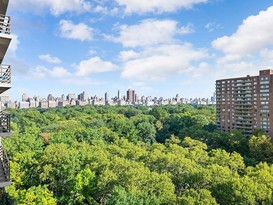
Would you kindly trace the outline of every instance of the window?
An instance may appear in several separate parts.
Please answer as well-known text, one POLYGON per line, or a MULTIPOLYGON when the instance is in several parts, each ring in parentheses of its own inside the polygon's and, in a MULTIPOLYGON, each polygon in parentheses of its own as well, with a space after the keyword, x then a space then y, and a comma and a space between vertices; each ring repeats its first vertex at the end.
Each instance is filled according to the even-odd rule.
POLYGON ((269 113, 269 110, 260 110, 261 113, 269 113))
POLYGON ((266 90, 260 90, 261 93, 265 92, 269 92, 269 89, 264 89, 266 90))
POLYGON ((260 79, 261 81, 268 80, 269 80, 269 77, 265 76, 267 77, 261 77, 260 79))
POLYGON ((259 107, 262 109, 268 109, 270 107, 267 105, 263 105, 259 107))

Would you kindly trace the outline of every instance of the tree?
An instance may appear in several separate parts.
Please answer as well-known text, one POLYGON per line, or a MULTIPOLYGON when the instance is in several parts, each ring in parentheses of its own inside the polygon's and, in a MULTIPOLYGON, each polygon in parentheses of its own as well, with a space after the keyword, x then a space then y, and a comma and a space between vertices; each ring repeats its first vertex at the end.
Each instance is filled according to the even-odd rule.
POLYGON ((268 162, 272 163, 273 161, 273 145, 271 141, 271 138, 264 135, 260 136, 261 137, 252 136, 249 141, 249 156, 256 160, 256 162, 268 162))
POLYGON ((178 204, 181 205, 216 205, 217 203, 215 199, 215 198, 212 197, 210 191, 205 189, 201 189, 197 191, 193 189, 189 189, 182 196, 178 198, 178 204))

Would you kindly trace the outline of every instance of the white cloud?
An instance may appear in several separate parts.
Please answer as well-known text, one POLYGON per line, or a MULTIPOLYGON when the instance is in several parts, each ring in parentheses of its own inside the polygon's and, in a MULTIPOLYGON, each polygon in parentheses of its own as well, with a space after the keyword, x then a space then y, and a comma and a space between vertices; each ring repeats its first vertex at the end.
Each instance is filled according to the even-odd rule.
POLYGON ((193 73, 193 77, 195 78, 199 78, 210 72, 210 65, 206 62, 201 62, 198 66, 194 67, 191 68, 191 69, 193 73))
POLYGON ((18 35, 14 34, 12 34, 12 40, 9 46, 3 62, 4 64, 8 64, 12 66, 12 74, 19 74, 17 75, 21 77, 27 75, 28 75, 29 69, 28 65, 24 62, 24 60, 18 58, 17 55, 17 51, 19 47, 20 43, 18 35))
POLYGON ((263 69, 269 68, 272 69, 273 61, 273 50, 271 49, 270 49, 264 48, 266 49, 262 49, 260 52, 259 58, 260 56, 261 60, 259 67, 263 69))
POLYGON ((49 69, 45 67, 41 66, 37 66, 34 71, 33 74, 34 76, 39 78, 50 77, 61 78, 70 77, 71 75, 72 74, 68 72, 65 68, 61 67, 54 67, 53 69, 49 69))
POLYGON ((218 57, 220 58, 216 59, 216 62, 219 64, 223 64, 227 63, 240 61, 241 57, 239 55, 233 54, 228 54, 222 57, 218 57))
POLYGON ((93 29, 85 24, 84 23, 74 24, 73 22, 65 20, 61 20, 59 24, 60 26, 60 36, 66 38, 71 39, 75 39, 79 40, 84 41, 92 40, 93 36, 92 31, 93 29))
POLYGON ((192 26, 189 25, 185 27, 179 28, 177 26, 178 22, 171 20, 163 20, 147 19, 140 22, 140 24, 130 26, 126 25, 119 26, 119 37, 107 37, 111 40, 121 43, 125 47, 132 47, 147 46, 159 44, 164 43, 170 43, 174 41, 174 34, 184 34, 192 31, 192 26))
POLYGON ((59 58, 55 57, 53 57, 49 54, 45 54, 43 55, 39 55, 39 59, 43 60, 49 63, 56 64, 60 64, 62 62, 59 58))
POLYGON ((150 81, 165 80, 169 76, 174 75, 178 75, 187 72, 193 72, 193 66, 190 64, 200 61, 208 56, 205 50, 195 50, 190 44, 186 44, 180 45, 176 45, 163 45, 158 47, 148 48, 139 53, 139 57, 135 59, 129 60, 124 63, 122 67, 122 72, 121 76, 128 79, 142 81, 150 81))
POLYGON ((125 8, 125 12, 129 14, 134 13, 145 14, 143 13, 152 12, 160 13, 167 12, 173 12, 178 10, 179 9, 183 8, 188 9, 195 5, 196 4, 205 3, 209 1, 207 0, 167 0, 169 1, 163 0, 149 0, 145 1, 135 0, 116 0, 116 1, 120 6, 124 6, 125 8))
POLYGON ((255 63, 248 61, 239 61, 237 62, 233 62, 221 64, 217 64, 216 66, 217 70, 213 73, 216 77, 215 79, 222 79, 227 77, 228 75, 229 77, 230 78, 243 76, 250 75, 258 75, 258 73, 259 67, 255 63))
POLYGON ((178 33, 183 35, 192 33, 196 30, 194 30, 194 26, 191 24, 186 25, 188 26, 184 26, 180 28, 177 32, 178 33))
POLYGON ((119 59, 122 61, 125 61, 136 58, 139 56, 139 53, 136 52, 132 50, 128 50, 130 51, 121 51, 119 55, 119 59))
POLYGON ((273 14, 273 6, 264 11, 261 11, 258 15, 249 17, 243 21, 242 25, 240 25, 236 32, 230 36, 226 36, 219 38, 212 42, 213 47, 224 52, 224 53, 229 54, 248 55, 257 52, 262 48, 273 44, 273 28, 272 24, 273 14))
POLYGON ((99 58, 100 57, 93 57, 87 60, 79 62, 81 63, 77 66, 77 68, 76 76, 87 76, 92 73, 96 73, 107 72, 112 71, 117 69, 117 66, 108 61, 104 61, 99 58))
POLYGON ((210 22, 206 24, 205 27, 206 28, 208 32, 212 32, 217 29, 221 28, 220 24, 218 24, 215 22, 210 22))
POLYGON ((94 11, 100 13, 104 13, 105 15, 108 11, 108 8, 106 7, 104 7, 100 5, 99 5, 95 7, 94 11))
POLYGON ((101 81, 96 80, 89 77, 81 77, 79 78, 72 77, 64 79, 61 81, 65 83, 65 84, 74 85, 86 86, 87 85, 102 85, 107 84, 107 82, 101 81))
POLYGON ((260 53, 261 57, 265 58, 263 59, 273 60, 273 50, 265 49, 261 50, 260 53))
POLYGON ((32 8, 32 11, 36 12, 38 10, 49 10, 52 14, 57 16, 66 12, 79 12, 77 13, 89 11, 91 8, 91 3, 85 0, 12 0, 10 3, 13 9, 19 10, 23 12, 25 12, 27 8, 32 8))
POLYGON ((89 51, 89 55, 92 56, 96 54, 97 53, 96 50, 94 50, 90 49, 89 51))

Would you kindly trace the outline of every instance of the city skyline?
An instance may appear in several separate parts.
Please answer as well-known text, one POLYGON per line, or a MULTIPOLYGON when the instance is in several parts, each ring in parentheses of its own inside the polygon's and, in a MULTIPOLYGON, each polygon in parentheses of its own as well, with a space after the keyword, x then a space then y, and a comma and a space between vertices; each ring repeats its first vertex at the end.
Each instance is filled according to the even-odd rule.
POLYGON ((179 94, 188 98, 201 97, 210 97, 214 91, 216 79, 244 76, 248 74, 255 75, 259 70, 272 68, 273 46, 273 30, 271 26, 273 15, 272 1, 256 1, 204 0, 176 1, 172 0, 165 3, 161 1, 145 2, 122 0, 108 1, 66 0, 52 1, 14 0, 10 2, 7 14, 12 16, 12 22, 14 26, 12 30, 13 39, 3 63, 12 64, 12 81, 13 89, 9 90, 10 99, 19 100, 23 92, 33 96, 37 94, 44 96, 50 93, 55 96, 71 92, 79 93, 85 90, 103 97, 106 90, 110 96, 119 89, 123 91, 131 88, 146 96, 161 96, 167 98, 179 94))
POLYGON ((60 96, 53 96, 52 94, 48 94, 47 97, 37 95, 33 96, 29 96, 27 93, 23 93, 20 101, 14 101, 10 100, 8 95, 1 96, 2 105, 4 109, 8 108, 15 109, 38 108, 47 108, 64 107, 68 105, 76 106, 74 105, 83 106, 90 105, 97 106, 95 105, 112 106, 145 106, 168 105, 188 104, 197 105, 211 105, 216 103, 215 93, 209 98, 185 98, 177 94, 171 98, 166 98, 154 96, 150 96, 138 95, 137 91, 128 88, 125 95, 122 95, 118 89, 117 94, 112 97, 106 92, 103 96, 91 95, 90 96, 88 92, 84 91, 81 93, 76 94, 74 93, 63 94, 60 96))

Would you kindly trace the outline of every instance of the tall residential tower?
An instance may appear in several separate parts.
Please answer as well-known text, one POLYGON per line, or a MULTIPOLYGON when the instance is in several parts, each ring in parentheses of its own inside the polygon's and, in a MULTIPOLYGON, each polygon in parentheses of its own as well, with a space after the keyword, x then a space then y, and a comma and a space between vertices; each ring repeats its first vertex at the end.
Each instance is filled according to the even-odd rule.
MULTIPOLYGON (((0 0, 0 94, 11 88, 11 69, 10 65, 6 65, 2 64, 5 55, 12 38, 10 31, 10 17, 5 15, 6 13, 9 1, 7 0, 0 0)), ((1 141, 3 137, 8 137, 11 135, 10 124, 10 115, 2 111, 2 102, 0 105, 0 196, 4 191, 4 187, 10 185, 10 169, 9 160, 3 146, 1 141)))
POLYGON ((253 131, 257 129, 261 129, 265 131, 269 136, 273 137, 273 70, 261 70, 258 76, 249 76, 244 77, 227 79, 217 80, 216 83, 216 111, 217 115, 216 118, 216 122, 218 129, 225 131, 229 131, 233 129, 238 129, 242 131, 249 136, 253 131))

